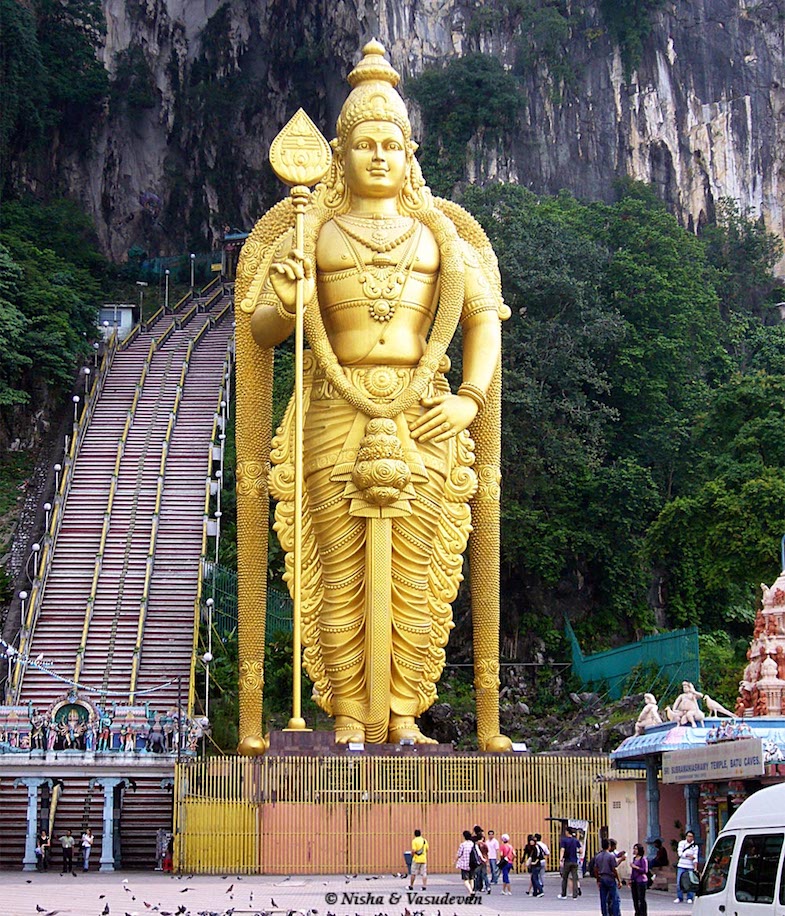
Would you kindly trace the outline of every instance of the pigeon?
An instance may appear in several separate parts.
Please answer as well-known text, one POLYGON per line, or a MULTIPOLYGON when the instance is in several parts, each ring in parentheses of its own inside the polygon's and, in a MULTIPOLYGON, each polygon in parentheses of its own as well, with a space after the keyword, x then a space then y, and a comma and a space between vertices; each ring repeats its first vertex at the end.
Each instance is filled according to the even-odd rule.
POLYGON ((27 884, 31 884, 32 883, 32 879, 27 879, 26 882, 27 884))
POLYGON ((224 892, 227 893, 227 894, 231 892, 233 888, 234 884, 232 882, 232 884, 228 886, 227 890, 224 892))
POLYGON ((181 894, 189 891, 191 889, 187 887, 179 891, 181 894))
POLYGON ((41 905, 36 904, 36 910, 38 913, 42 913, 46 912, 46 908, 39 906, 41 905))
POLYGON ((110 912, 110 908, 108 903, 107 902, 102 912, 101 916, 107 916, 110 912))
POLYGON ((278 907, 277 903, 271 898, 271 905, 275 908, 277 909, 278 907))

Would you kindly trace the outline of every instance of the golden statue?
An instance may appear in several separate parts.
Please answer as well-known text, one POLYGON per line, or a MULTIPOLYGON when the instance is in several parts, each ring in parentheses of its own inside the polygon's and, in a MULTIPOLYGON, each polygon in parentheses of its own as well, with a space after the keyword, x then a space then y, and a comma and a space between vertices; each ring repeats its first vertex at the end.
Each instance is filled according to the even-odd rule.
MULTIPOLYGON (((277 499, 274 526, 286 554, 286 579, 295 599, 295 713, 289 728, 304 728, 299 712, 299 639, 317 703, 334 718, 336 742, 430 742, 415 721, 434 702, 452 619, 451 605, 462 579, 462 556, 471 532, 470 561, 479 747, 489 752, 510 750, 510 740, 499 733, 499 673, 500 321, 507 318, 495 256, 480 225, 458 205, 433 197, 422 179, 405 104, 395 88, 400 78, 374 40, 348 79, 353 88, 340 113, 332 160, 316 168, 311 183, 330 169, 312 194, 300 186, 259 220, 241 252, 236 286, 238 555, 240 616, 240 753, 256 755, 267 748, 261 730, 266 579, 267 490, 277 499), (273 348, 294 332, 299 313, 310 348, 303 360, 301 404, 295 395, 273 440, 270 436, 273 348), (462 384, 450 393, 446 351, 460 324, 463 344, 462 384)), ((289 152, 271 149, 273 166, 292 183, 303 183, 308 161, 320 159, 322 138, 301 111, 284 131, 291 131, 289 152)))

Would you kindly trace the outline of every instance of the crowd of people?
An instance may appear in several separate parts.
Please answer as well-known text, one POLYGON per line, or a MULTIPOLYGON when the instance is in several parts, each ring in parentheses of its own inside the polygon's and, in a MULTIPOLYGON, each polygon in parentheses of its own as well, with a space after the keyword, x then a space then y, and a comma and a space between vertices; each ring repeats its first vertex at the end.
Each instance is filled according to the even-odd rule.
MULTIPOLYGON (((630 887, 635 916, 647 916, 646 892, 653 882, 653 870, 669 865, 667 852, 660 838, 654 841, 655 856, 647 857, 643 844, 635 843, 631 860, 613 838, 602 838, 600 852, 586 864, 585 851, 576 829, 569 827, 559 842, 560 899, 567 898, 570 888, 573 900, 582 894, 581 879, 588 875, 597 881, 602 916, 622 916, 619 889, 623 883, 618 870, 620 863, 627 861, 630 869, 630 887)), ((471 831, 465 830, 457 850, 455 866, 469 895, 489 894, 501 878, 503 895, 512 895, 512 887, 510 877, 517 859, 530 878, 526 895, 537 897, 544 895, 544 877, 550 850, 540 833, 529 834, 525 845, 519 855, 506 832, 498 838, 493 830, 484 831, 478 824, 471 831)), ((674 903, 693 902, 699 867, 698 848, 692 831, 687 831, 677 850, 677 896, 674 903)), ((427 886, 427 863, 429 843, 419 830, 415 830, 411 850, 412 858, 409 876, 409 889, 413 890, 419 876, 423 892, 427 886)))

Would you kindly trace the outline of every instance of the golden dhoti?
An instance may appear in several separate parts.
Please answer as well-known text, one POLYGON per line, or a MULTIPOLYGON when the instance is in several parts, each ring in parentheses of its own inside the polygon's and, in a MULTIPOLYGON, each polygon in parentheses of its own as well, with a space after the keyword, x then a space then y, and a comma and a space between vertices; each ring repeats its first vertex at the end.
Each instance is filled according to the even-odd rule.
MULTIPOLYGON (((411 479, 398 498, 382 508, 369 502, 353 482, 353 472, 369 418, 341 399, 317 370, 314 378, 309 372, 305 387, 307 410, 304 430, 303 637, 305 666, 315 685, 316 699, 329 714, 350 717, 368 727, 370 741, 385 741, 388 715, 417 716, 430 706, 436 697, 435 684, 444 666, 444 648, 452 622, 451 606, 461 580, 462 556, 470 529, 469 499, 475 491, 473 444, 465 432, 443 443, 413 441, 408 426, 423 410, 419 405, 392 421, 411 479), (382 706, 385 721, 368 722, 382 706)), ((292 405, 274 442, 272 492, 278 498, 275 525, 291 566, 291 505, 292 405)), ((391 402, 410 382, 414 370, 376 366, 345 370, 353 385, 378 403, 391 402)), ((428 395, 449 391, 444 377, 437 374, 428 395)))

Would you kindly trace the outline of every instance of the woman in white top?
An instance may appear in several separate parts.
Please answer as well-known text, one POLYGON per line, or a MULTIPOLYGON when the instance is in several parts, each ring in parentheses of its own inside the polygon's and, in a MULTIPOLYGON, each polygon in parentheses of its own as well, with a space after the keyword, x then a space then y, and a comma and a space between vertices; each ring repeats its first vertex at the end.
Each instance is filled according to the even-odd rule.
MULTIPOLYGON (((698 869, 698 855, 699 851, 693 831, 687 831, 685 838, 679 842, 677 850, 677 896, 673 902, 682 904, 684 897, 684 891, 682 883, 682 877, 698 869)), ((687 898, 689 904, 694 902, 694 892, 690 884, 687 890, 687 898)), ((688 879, 684 877, 685 884, 688 879)))

